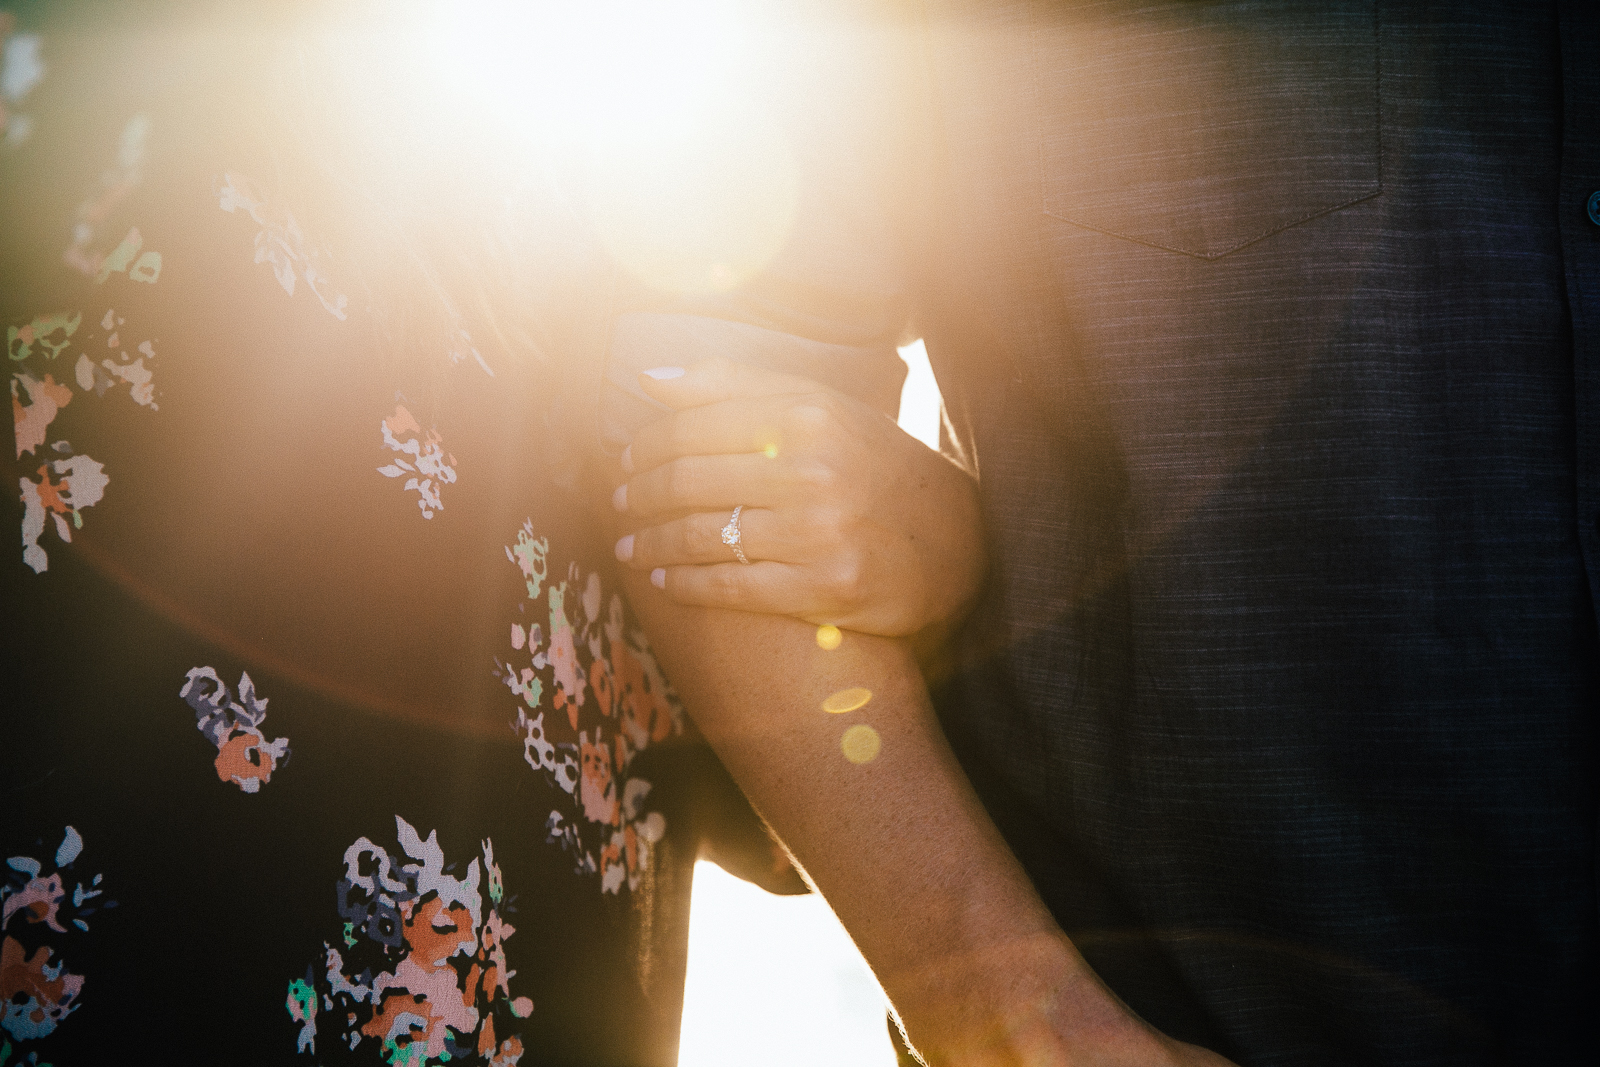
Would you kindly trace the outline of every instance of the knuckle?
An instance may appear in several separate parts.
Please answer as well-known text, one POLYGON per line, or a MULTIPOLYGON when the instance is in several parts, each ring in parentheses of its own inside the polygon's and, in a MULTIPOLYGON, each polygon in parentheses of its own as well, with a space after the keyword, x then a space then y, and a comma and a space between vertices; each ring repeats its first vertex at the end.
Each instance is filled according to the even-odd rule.
POLYGON ((789 408, 786 418, 793 431, 798 435, 812 438, 825 437, 828 433, 833 421, 826 398, 812 394, 789 408))
POLYGON ((709 553, 715 544, 720 544, 720 532, 713 533, 708 523, 698 518, 684 523, 682 530, 683 549, 691 556, 701 556, 709 553))
POLYGON ((859 601, 865 584, 865 573, 860 561, 852 552, 836 560, 830 569, 828 577, 828 585, 831 592, 841 600, 852 603, 859 601))
POLYGON ((833 466, 818 459, 797 460, 794 472, 796 479, 802 488, 812 494, 821 496, 831 493, 840 482, 840 476, 833 466))
POLYGON ((717 600, 727 602, 740 600, 743 588, 743 580, 739 572, 729 567, 720 567, 713 570, 708 576, 708 592, 717 600))

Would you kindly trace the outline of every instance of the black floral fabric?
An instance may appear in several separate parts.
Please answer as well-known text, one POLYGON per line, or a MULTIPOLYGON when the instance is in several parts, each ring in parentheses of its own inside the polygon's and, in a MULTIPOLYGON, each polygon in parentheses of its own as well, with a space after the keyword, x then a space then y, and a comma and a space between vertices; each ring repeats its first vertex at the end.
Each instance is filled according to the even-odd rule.
POLYGON ((563 397, 584 393, 584 352, 531 353, 482 341, 444 295, 416 313, 444 326, 413 335, 386 320, 376 283, 284 188, 276 144, 206 122, 205 83, 136 34, 100 34, 4 14, 0 78, 0 292, 15 438, 5 468, 12 550, 0 569, 11 628, 0 762, 1 1064, 92 1064, 114 1056, 231 1063, 667 1064, 675 1061, 692 865, 712 828, 722 856, 772 857, 758 823, 693 732, 587 529, 563 397))

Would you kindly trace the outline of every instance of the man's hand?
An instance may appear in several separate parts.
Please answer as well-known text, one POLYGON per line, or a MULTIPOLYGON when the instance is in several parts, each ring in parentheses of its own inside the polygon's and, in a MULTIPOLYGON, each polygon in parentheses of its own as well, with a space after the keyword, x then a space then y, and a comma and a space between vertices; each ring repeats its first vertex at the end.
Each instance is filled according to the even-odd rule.
POLYGON ((909 1044, 929 1067, 1233 1067, 1231 1062, 1213 1052, 1169 1038, 1144 1022, 1104 986, 1058 929, 939 958, 913 973, 884 975, 909 1044))

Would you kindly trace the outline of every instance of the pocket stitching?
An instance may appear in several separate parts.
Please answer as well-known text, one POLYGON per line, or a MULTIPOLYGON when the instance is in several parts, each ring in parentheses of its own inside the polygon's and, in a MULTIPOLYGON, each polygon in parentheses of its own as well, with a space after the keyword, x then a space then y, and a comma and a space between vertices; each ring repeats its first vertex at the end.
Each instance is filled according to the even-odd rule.
MULTIPOLYGON (((1181 248, 1070 218, 1047 208, 1040 208, 1044 216, 1074 226, 1148 247, 1206 260, 1221 258, 1286 230, 1381 195, 1384 190, 1384 163, 1382 129, 1382 96, 1381 4, 1374 1, 1371 32, 1373 62, 1372 83, 1372 156, 1376 175, 1370 190, 1337 203, 1318 207, 1297 218, 1273 225, 1226 248, 1210 251, 1199 251, 1181 248)), ((1048 197, 1045 186, 1049 178, 1049 169, 1045 163, 1042 137, 1039 144, 1040 203, 1048 197)), ((1033 36, 1037 55, 1037 33, 1033 36)))

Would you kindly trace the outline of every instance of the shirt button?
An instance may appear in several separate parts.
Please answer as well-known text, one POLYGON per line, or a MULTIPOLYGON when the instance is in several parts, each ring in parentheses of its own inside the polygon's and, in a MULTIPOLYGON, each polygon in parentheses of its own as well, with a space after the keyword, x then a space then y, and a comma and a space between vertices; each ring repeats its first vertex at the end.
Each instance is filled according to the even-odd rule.
POLYGON ((1600 225, 1600 191, 1595 191, 1589 198, 1587 204, 1587 210, 1590 221, 1597 225, 1600 225))

